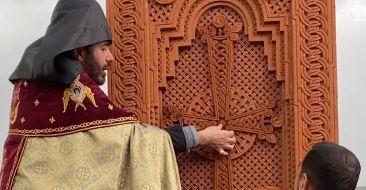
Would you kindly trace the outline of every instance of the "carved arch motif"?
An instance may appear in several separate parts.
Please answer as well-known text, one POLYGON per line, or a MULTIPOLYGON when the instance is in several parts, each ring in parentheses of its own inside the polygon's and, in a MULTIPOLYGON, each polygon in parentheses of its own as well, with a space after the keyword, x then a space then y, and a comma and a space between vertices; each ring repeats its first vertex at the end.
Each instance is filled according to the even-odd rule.
POLYGON ((166 83, 166 77, 174 77, 174 64, 179 58, 179 48, 190 46, 192 41, 195 37, 195 27, 201 14, 212 7, 229 7, 240 14, 243 22, 244 28, 248 28, 245 32, 248 36, 250 42, 259 42, 264 43, 264 55, 269 59, 268 69, 272 71, 277 70, 277 80, 284 80, 285 61, 286 52, 282 52, 281 48, 287 49, 287 44, 285 40, 286 30, 285 22, 283 17, 274 19, 267 16, 264 2, 260 1, 204 1, 190 1, 186 4, 176 5, 180 10, 174 10, 176 14, 172 16, 175 21, 170 24, 157 26, 155 30, 157 39, 161 46, 160 57, 162 57, 161 63, 162 65, 160 79, 159 77, 160 86, 164 88, 166 83))
POLYGON ((259 126, 274 130, 267 133, 276 137, 276 144, 265 139, 259 140, 259 132, 250 131, 251 127, 240 127, 237 137, 241 141, 240 147, 227 158, 220 159, 215 154, 202 149, 178 157, 180 170, 188 173, 181 173, 183 188, 204 187, 210 189, 292 189, 294 179, 298 162, 315 142, 323 140, 337 141, 336 73, 334 39, 334 0, 222 0, 107 0, 108 16, 114 37, 113 50, 116 60, 109 75, 110 97, 120 106, 132 112, 142 121, 157 125, 164 123, 171 124, 175 122, 196 124, 202 127, 215 124, 223 118, 227 126, 234 121, 214 115, 234 116, 240 112, 244 112, 246 126, 259 126), (229 10, 231 17, 227 17, 230 26, 234 26, 233 17, 244 26, 238 33, 239 39, 232 42, 233 47, 231 52, 228 43, 215 39, 211 48, 201 40, 202 36, 198 31, 198 26, 207 27, 213 17, 202 22, 202 15, 218 11, 227 15, 224 10, 229 10), (233 66, 230 85, 235 86, 227 92, 228 80, 230 76, 227 71, 230 64, 220 64, 221 57, 230 57, 230 53, 234 51, 233 66), (231 99, 230 112, 226 113, 226 99, 231 99), (222 56, 208 56, 209 49, 222 56), (212 72, 208 64, 204 68, 201 64, 214 62, 212 72), (191 63, 189 72, 181 72, 187 68, 186 63, 191 63), (250 62, 256 64, 237 64, 240 62, 250 62), (234 176, 241 176, 239 180, 232 180, 234 176), (205 77, 216 72, 215 77, 205 77), (182 88, 182 82, 190 82, 182 88), (220 73, 225 73, 224 77, 220 79, 220 73), (251 92, 256 95, 251 95, 245 92, 251 92), (262 112, 254 111, 262 108, 262 112), (187 93, 182 98, 181 93, 187 93), (192 81, 193 76, 198 79, 192 81))
MULTIPOLYGON (((243 156, 255 143, 255 139, 262 139, 270 143, 276 143, 276 136, 274 132, 274 128, 282 127, 284 120, 283 114, 278 106, 280 102, 280 87, 277 83, 276 72, 276 67, 270 67, 271 60, 276 65, 276 60, 268 57, 273 57, 272 50, 277 42, 275 38, 281 38, 281 31, 278 32, 279 37, 271 37, 279 27, 279 21, 276 25, 259 27, 263 34, 257 36, 253 34, 251 42, 249 32, 256 33, 250 30, 249 24, 242 24, 254 21, 246 21, 244 11, 240 8, 232 5, 236 3, 212 2, 208 4, 203 3, 196 5, 192 4, 193 10, 188 10, 179 17, 185 18, 176 28, 169 26, 167 30, 163 29, 158 34, 157 43, 161 43, 161 60, 166 63, 162 70, 160 77, 164 76, 160 81, 160 88, 165 89, 162 96, 163 108, 163 121, 168 125, 177 122, 184 124, 193 124, 199 128, 203 128, 210 125, 214 125, 221 121, 227 129, 236 130, 238 141, 236 148, 227 159, 219 157, 214 153, 202 148, 195 150, 199 155, 213 162, 215 189, 229 189, 254 188, 240 183, 233 178, 233 165, 247 164, 243 160, 243 156), (248 75, 245 64, 234 61, 234 56, 240 52, 240 47, 248 46, 253 52, 241 52, 256 57, 252 60, 258 65, 252 67, 258 74, 249 79, 251 84, 255 83, 266 91, 263 87, 269 84, 271 90, 276 89, 271 96, 259 91, 259 99, 248 96, 235 77, 239 74, 248 75), (195 64, 190 66, 186 65, 191 57, 199 57, 195 64), (264 80, 259 82, 254 79, 260 76, 259 72, 265 72, 264 80), (239 106, 231 104, 232 101, 244 104, 239 106), (184 72, 193 68, 195 74, 184 72), (197 48, 195 52, 189 52, 190 47, 197 48), (203 15, 208 15, 205 21, 201 21, 203 15), (183 88, 192 93, 186 95, 183 88), (167 105, 163 103, 168 101, 173 105, 167 105), (205 74, 212 77, 201 77, 205 74), (185 100, 179 100, 181 95, 185 100), (183 57, 188 58, 185 62, 183 57), (229 20, 226 16, 231 16, 229 20), (195 77, 200 78, 195 81, 195 77), (201 83, 206 80, 206 84, 201 83)), ((274 162, 278 163, 282 161, 277 157, 274 162)), ((259 171, 270 171, 264 168, 259 171)), ((188 188, 190 184, 182 184, 188 188)), ((254 150, 255 154, 261 154, 254 150)), ((275 145, 280 148, 280 144, 275 145)), ((181 167, 185 167, 182 162, 181 167)), ((254 172, 254 176, 259 175, 254 172)))

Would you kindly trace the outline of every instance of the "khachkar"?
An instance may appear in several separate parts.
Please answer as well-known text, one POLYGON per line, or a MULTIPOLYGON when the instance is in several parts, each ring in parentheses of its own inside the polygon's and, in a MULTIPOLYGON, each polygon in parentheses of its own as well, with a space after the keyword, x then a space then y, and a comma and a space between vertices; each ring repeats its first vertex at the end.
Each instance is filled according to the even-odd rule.
POLYGON ((109 0, 106 5, 114 39, 113 50, 116 60, 109 75, 109 94, 114 102, 132 112, 142 121, 161 126, 169 126, 174 123, 193 124, 199 129, 222 122, 226 128, 235 130, 238 141, 234 151, 227 157, 219 157, 216 153, 200 148, 178 156, 183 189, 291 189, 300 160, 314 143, 323 140, 336 142, 338 138, 337 117, 334 0, 166 0, 109 0))

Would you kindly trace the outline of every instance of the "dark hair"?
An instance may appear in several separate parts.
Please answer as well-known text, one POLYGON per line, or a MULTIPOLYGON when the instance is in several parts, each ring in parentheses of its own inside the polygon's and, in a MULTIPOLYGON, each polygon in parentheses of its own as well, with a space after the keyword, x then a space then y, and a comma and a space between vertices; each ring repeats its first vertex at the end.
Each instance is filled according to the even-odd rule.
MULTIPOLYGON (((69 50, 61 53, 55 57, 56 61, 58 58, 59 57, 66 57, 70 59, 76 59, 74 60, 78 59, 74 56, 74 49, 70 50, 69 50)), ((88 54, 89 52, 90 54, 91 50, 92 45, 88 45, 83 47, 81 47, 85 49, 88 54)))
POLYGON ((311 186, 314 190, 354 190, 356 187, 360 172, 361 168, 359 161, 355 155, 350 151, 344 147, 333 143, 325 142, 321 142, 316 144, 315 144, 305 157, 301 167, 301 173, 306 173, 310 182, 311 186))
MULTIPOLYGON (((54 60, 54 67, 56 75, 56 79, 57 83, 66 84, 70 84, 82 71, 82 67, 78 60, 74 55, 74 50, 70 50, 62 53, 56 56, 54 60)), ((88 53, 90 50, 89 50, 91 46, 85 46, 85 48, 88 53)))

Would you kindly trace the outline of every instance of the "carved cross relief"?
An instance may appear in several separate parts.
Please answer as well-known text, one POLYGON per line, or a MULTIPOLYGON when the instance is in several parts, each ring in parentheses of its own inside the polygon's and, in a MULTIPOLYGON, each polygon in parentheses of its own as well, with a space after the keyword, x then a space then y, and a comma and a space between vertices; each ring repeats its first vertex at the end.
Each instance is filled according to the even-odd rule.
POLYGON ((212 125, 222 123, 225 129, 234 130, 237 138, 235 149, 228 157, 219 157, 217 153, 206 149, 198 148, 188 154, 177 155, 181 176, 183 189, 254 189, 258 190, 271 189, 292 189, 298 163, 314 142, 321 140, 337 141, 336 73, 334 35, 334 0, 316 0, 312 1, 296 0, 151 0, 127 0, 123 1, 109 0, 107 3, 110 23, 114 37, 113 50, 116 60, 109 75, 110 94, 113 101, 119 106, 135 114, 141 121, 160 126, 171 126, 174 122, 186 125, 193 124, 199 130, 212 125))
POLYGON ((233 73, 233 45, 239 38, 238 32, 242 30, 243 24, 239 22, 230 25, 227 18, 223 14, 218 14, 212 20, 211 24, 207 26, 199 26, 198 31, 200 39, 203 43, 207 45, 210 81, 210 91, 200 93, 191 101, 186 110, 180 110, 170 107, 165 114, 166 118, 165 121, 168 126, 175 122, 182 124, 192 124, 201 129, 210 125, 216 125, 221 122, 226 130, 234 130, 237 136, 237 143, 234 149, 227 158, 219 157, 217 153, 203 148, 198 148, 196 152, 207 159, 215 161, 216 168, 222 168, 215 172, 217 179, 222 182, 227 181, 231 181, 231 175, 221 173, 225 173, 230 172, 228 168, 231 164, 231 160, 241 156, 252 147, 256 139, 265 140, 271 143, 276 143, 276 138, 273 133, 275 128, 281 128, 284 122, 284 118, 279 114, 274 114, 275 101, 268 102, 264 104, 258 105, 244 93, 232 88, 231 82, 233 73), (242 109, 237 109, 233 112, 230 105, 238 105, 242 109))

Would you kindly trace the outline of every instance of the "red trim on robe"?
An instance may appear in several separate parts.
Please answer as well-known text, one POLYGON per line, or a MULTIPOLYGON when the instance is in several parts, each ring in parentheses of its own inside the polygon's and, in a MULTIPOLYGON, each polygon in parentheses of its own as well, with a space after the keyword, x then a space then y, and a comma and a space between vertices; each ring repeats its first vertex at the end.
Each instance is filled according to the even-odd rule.
POLYGON ((5 143, 4 153, 2 162, 3 162, 0 174, 0 189, 3 190, 8 190, 12 188, 12 186, 18 167, 19 166, 26 142, 27 137, 9 135, 6 140, 5 143))

